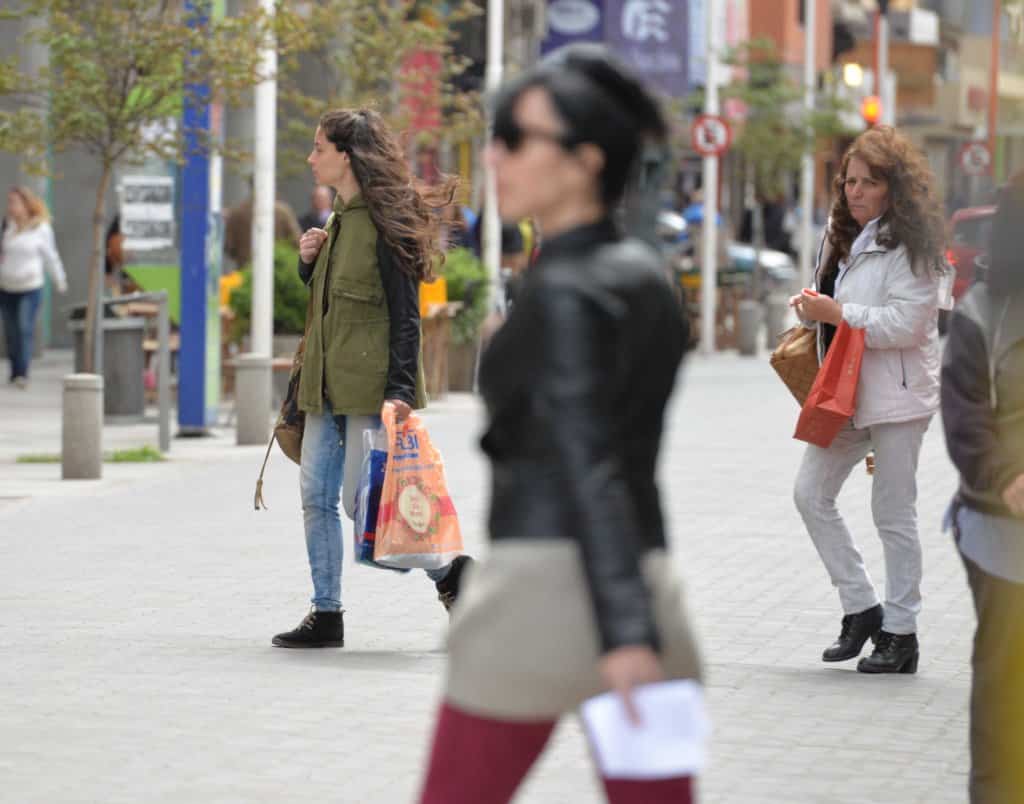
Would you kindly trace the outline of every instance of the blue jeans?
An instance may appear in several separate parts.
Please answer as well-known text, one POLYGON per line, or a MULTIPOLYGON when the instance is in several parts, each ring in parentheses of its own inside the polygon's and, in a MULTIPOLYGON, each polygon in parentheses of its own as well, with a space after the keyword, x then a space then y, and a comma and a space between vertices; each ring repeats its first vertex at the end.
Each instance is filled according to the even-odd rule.
MULTIPOLYGON (((317 611, 338 611, 342 610, 341 585, 343 547, 339 503, 344 485, 344 508, 350 519, 354 513, 354 503, 363 454, 363 430, 381 427, 380 416, 333 416, 329 403, 324 401, 324 414, 307 414, 302 444, 300 482, 306 542, 314 592, 311 602, 317 611), (350 479, 348 484, 344 483, 346 476, 350 479)), ((444 579, 451 565, 425 573, 435 583, 444 579)))
POLYGON ((2 318, 7 352, 11 363, 11 372, 10 379, 27 378, 29 366, 33 352, 33 342, 36 317, 42 297, 42 288, 19 293, 0 291, 0 318, 2 318))

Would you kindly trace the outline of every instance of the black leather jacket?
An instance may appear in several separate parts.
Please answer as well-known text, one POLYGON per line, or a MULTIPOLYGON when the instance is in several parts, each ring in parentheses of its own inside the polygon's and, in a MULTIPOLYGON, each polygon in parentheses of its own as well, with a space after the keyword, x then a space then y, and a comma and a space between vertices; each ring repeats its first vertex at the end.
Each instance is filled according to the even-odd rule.
POLYGON ((491 421, 481 444, 492 461, 493 479, 490 527, 492 539, 571 539, 579 541, 604 652, 626 645, 659 646, 649 593, 641 574, 640 557, 652 548, 665 546, 664 527, 655 474, 664 413, 687 342, 687 325, 657 253, 638 241, 620 239, 610 221, 573 229, 544 243, 538 262, 527 274, 515 308, 486 351, 480 368, 480 384, 491 421))

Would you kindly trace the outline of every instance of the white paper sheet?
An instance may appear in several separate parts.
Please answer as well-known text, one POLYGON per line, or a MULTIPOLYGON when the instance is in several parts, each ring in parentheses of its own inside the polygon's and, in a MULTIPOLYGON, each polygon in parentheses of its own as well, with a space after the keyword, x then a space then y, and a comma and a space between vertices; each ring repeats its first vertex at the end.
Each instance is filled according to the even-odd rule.
POLYGON ((655 779, 697 774, 705 766, 710 725, 705 709, 703 687, 693 680, 676 680, 638 687, 632 692, 642 723, 637 727, 629 721, 622 699, 615 693, 606 693, 584 702, 580 714, 601 774, 608 778, 631 779, 655 779))

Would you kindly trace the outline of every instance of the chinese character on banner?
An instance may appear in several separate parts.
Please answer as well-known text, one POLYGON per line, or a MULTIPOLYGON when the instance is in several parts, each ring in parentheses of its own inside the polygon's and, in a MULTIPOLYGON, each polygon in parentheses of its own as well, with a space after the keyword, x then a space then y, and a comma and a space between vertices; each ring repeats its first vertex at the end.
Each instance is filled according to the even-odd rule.
POLYGON ((683 97, 688 94, 689 29, 688 24, 688 4, 669 0, 606 0, 605 41, 611 49, 655 88, 672 97, 683 97))

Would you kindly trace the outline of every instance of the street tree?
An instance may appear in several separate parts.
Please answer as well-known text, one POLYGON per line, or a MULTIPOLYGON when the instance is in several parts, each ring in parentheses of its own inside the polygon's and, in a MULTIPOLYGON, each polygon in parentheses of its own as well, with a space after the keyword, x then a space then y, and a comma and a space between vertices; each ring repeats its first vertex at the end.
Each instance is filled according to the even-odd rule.
POLYGON ((843 112, 849 110, 847 104, 829 90, 818 92, 811 113, 804 108, 804 90, 779 57, 772 40, 759 39, 741 45, 726 55, 725 62, 740 69, 741 76, 722 89, 723 97, 738 100, 745 112, 733 146, 743 159, 748 201, 751 205, 755 254, 754 273, 751 292, 756 298, 759 293, 761 276, 760 260, 765 244, 763 206, 765 202, 783 197, 795 174, 800 168, 803 155, 831 138, 851 134, 843 122, 843 112))
MULTIPOLYGON (((104 205, 115 166, 140 162, 149 156, 181 163, 186 157, 187 134, 180 123, 183 104, 208 102, 208 97, 237 105, 248 100, 245 95, 260 81, 260 51, 270 40, 272 21, 257 7, 228 18, 211 18, 209 0, 187 5, 180 0, 20 0, 13 9, 0 12, 4 19, 24 19, 32 24, 27 38, 47 49, 49 63, 37 73, 20 73, 14 61, 0 61, 0 98, 9 101, 0 113, 0 149, 19 154, 26 169, 42 172, 47 169, 46 150, 78 149, 97 161, 99 177, 95 187, 84 353, 85 371, 93 372, 104 249, 104 205), (209 97, 199 95, 204 84, 209 97)), ((199 148, 215 148, 214 142, 203 140, 199 148)))
POLYGON ((468 140, 483 128, 478 91, 462 79, 469 62, 456 54, 454 46, 463 27, 482 12, 471 0, 323 0, 291 11, 282 10, 279 26, 291 47, 279 64, 279 166, 284 174, 296 175, 306 170, 304 160, 311 142, 310 125, 326 109, 338 107, 372 107, 398 132, 427 139, 435 146, 441 138, 453 143, 468 140), (299 86, 297 79, 301 64, 313 65, 322 83, 315 95, 299 86))

